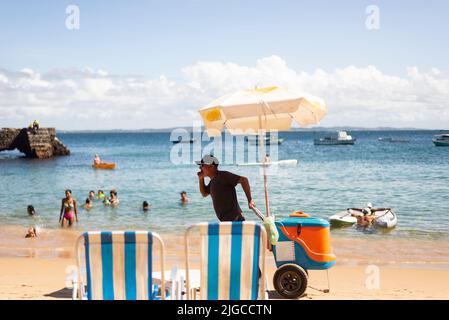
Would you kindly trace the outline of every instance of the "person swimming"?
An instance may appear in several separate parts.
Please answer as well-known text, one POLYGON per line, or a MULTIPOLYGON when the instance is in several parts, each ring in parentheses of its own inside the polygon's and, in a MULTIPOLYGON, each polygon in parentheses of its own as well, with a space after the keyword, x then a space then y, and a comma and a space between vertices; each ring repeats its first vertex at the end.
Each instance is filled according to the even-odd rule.
POLYGON ((107 206, 111 205, 110 199, 109 198, 105 196, 103 199, 103 203, 106 207, 107 206))
POLYGON ((188 203, 189 201, 189 199, 188 199, 186 191, 182 191, 180 194, 181 198, 180 199, 181 204, 183 204, 183 205, 188 203))
POLYGON ((97 197, 98 200, 104 200, 105 196, 104 192, 102 191, 104 190, 98 190, 97 197))
POLYGON ((87 198, 84 205, 84 209, 88 210, 89 211, 92 207, 92 202, 90 198, 87 198))
POLYGON ((110 204, 113 206, 118 206, 119 204, 119 200, 117 196, 117 192, 115 189, 110 191, 110 204))
POLYGON ((92 189, 89 193, 88 197, 91 201, 95 200, 96 196, 94 191, 92 189))
POLYGON ((143 211, 145 212, 149 211, 150 207, 150 205, 147 201, 143 201, 142 208, 143 211))
POLYGON ((78 216, 77 205, 76 200, 72 197, 72 193, 69 189, 65 191, 65 198, 62 199, 61 206, 59 221, 61 223, 61 227, 65 227, 64 226, 67 222, 69 226, 72 226, 75 221, 78 223, 78 216))
POLYGON ((25 238, 36 238, 37 236, 37 231, 35 227, 30 227, 28 230, 26 236, 25 234, 25 238))
POLYGON ((30 216, 32 216, 36 215, 36 213, 34 207, 35 206, 29 205, 28 204, 27 211, 30 216))
POLYGON ((367 203, 367 206, 364 208, 349 208, 360 212, 362 213, 354 213, 350 215, 357 218, 357 223, 358 225, 367 227, 371 225, 372 225, 373 222, 375 218, 374 212, 376 211, 371 203, 367 203))

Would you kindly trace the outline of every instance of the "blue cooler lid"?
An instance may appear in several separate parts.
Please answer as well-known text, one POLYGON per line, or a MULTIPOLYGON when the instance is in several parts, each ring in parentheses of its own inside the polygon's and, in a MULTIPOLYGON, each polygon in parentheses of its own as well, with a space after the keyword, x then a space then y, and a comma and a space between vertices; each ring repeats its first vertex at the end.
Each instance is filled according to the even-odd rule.
POLYGON ((322 219, 309 217, 290 217, 288 218, 283 219, 276 221, 275 220, 276 225, 280 224, 279 225, 287 227, 292 227, 296 226, 300 224, 304 227, 328 227, 330 226, 328 222, 328 221, 322 219))

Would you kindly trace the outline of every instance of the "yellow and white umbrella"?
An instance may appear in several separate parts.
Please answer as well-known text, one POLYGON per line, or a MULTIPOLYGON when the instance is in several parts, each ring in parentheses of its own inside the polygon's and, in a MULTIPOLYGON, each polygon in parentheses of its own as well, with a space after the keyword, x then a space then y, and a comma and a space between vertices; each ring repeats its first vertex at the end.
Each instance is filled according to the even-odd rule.
MULTIPOLYGON (((261 158, 265 161, 265 155, 264 144, 265 132, 273 130, 284 131, 289 130, 294 120, 302 127, 318 123, 327 114, 327 109, 324 101, 320 98, 298 93, 274 86, 270 87, 242 90, 224 96, 213 101, 199 111, 204 123, 206 131, 210 137, 219 136, 225 128, 232 134, 247 134, 251 131, 259 134, 261 158)), ((266 207, 266 213, 269 217, 268 186, 264 165, 264 180, 266 207)))

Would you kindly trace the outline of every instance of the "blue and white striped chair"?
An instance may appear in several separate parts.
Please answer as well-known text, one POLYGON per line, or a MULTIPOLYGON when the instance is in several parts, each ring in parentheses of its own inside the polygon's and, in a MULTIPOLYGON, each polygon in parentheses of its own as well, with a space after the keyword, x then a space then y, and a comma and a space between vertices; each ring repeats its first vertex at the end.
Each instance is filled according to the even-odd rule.
POLYGON ((267 239, 266 231, 261 225, 254 222, 223 222, 219 223, 202 223, 194 225, 188 228, 185 235, 186 275, 186 289, 187 299, 196 299, 196 294, 199 289, 199 298, 203 300, 248 300, 265 299, 265 246, 267 239), (194 228, 199 229, 200 239, 200 282, 198 288, 191 288, 189 257, 189 239, 194 228))
POLYGON ((79 237, 76 243, 76 254, 78 269, 78 298, 92 300, 144 300, 165 299, 164 259, 164 243, 158 234, 145 231, 114 231, 110 232, 100 231, 86 232, 79 237), (155 241, 159 244, 161 279, 160 287, 153 284, 153 251, 155 241), (85 263, 87 292, 85 292, 85 286, 81 272, 82 268, 81 264, 82 258, 81 245, 84 241, 85 263), (155 296, 160 288, 160 297, 155 296))

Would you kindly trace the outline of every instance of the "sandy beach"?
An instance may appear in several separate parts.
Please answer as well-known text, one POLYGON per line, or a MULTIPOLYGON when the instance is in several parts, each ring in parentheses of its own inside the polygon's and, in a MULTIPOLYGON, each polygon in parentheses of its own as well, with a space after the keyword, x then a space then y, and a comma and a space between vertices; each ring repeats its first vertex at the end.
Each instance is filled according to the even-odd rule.
MULTIPOLYGON (((449 299, 449 289, 446 284, 449 280, 449 259, 445 253, 449 251, 448 245, 443 242, 403 241, 396 239, 388 243, 387 239, 383 243, 335 237, 332 242, 333 249, 337 256, 337 265, 329 270, 330 284, 330 293, 324 293, 317 290, 327 289, 326 271, 309 271, 309 287, 302 299, 320 300, 325 299, 449 299), (378 282, 373 282, 371 276, 378 270, 378 282), (425 253, 425 259, 417 259, 425 253), (379 248, 389 247, 388 251, 379 248)), ((12 227, 2 227, 1 231, 9 244, 9 250, 2 246, 0 261, 0 299, 71 299, 70 283, 66 283, 66 279, 76 264, 72 245, 80 232, 72 230, 54 230, 46 231, 38 239, 23 239, 15 236, 17 229, 12 227), (53 239, 59 236, 61 246, 57 247, 51 246, 49 239, 53 239), (29 248, 23 248, 25 243, 29 248)), ((173 266, 184 268, 183 240, 182 236, 161 234, 167 246, 166 269, 170 270, 173 266)), ((270 297, 275 300, 281 297, 274 291, 271 279, 275 270, 273 255, 267 254, 267 261, 270 297)))

